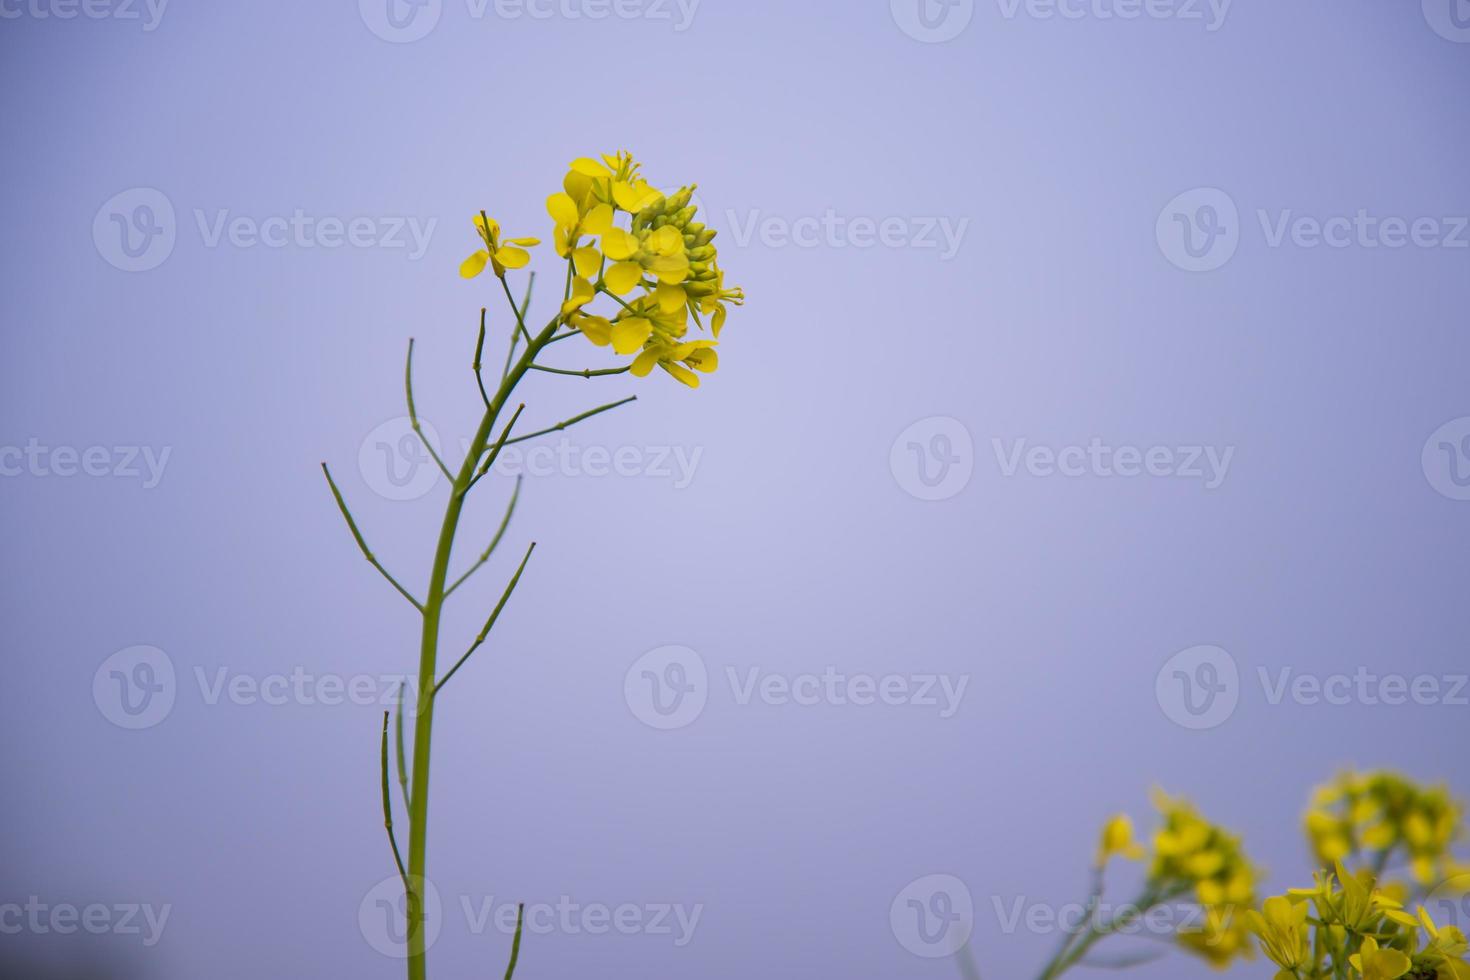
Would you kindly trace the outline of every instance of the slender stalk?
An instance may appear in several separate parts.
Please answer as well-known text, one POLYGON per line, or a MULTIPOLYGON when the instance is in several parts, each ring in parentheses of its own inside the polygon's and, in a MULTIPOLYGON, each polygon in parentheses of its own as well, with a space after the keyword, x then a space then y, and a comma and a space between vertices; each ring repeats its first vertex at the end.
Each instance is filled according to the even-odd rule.
POLYGON ((446 598, 453 594, 458 588, 489 560, 506 532, 517 504, 523 477, 517 476, 515 487, 501 522, 491 541, 475 563, 457 578, 446 590, 446 598))
POLYGON ((516 926, 513 938, 510 959, 503 980, 512 980, 518 961, 522 934, 524 911, 524 903, 518 903, 516 926))
MULTIPOLYGON (((447 588, 450 561, 467 491, 475 478, 477 464, 486 449, 500 413, 546 342, 554 335, 562 320, 558 315, 531 340, 499 384, 470 443, 465 458, 453 480, 440 531, 426 598, 422 604, 423 618, 419 668, 418 709, 415 721, 411 787, 409 859, 409 881, 411 888, 426 880, 426 869, 430 768, 440 622, 447 588)), ((426 952, 423 905, 411 891, 409 898, 408 948, 408 975, 411 980, 426 980, 426 952)))

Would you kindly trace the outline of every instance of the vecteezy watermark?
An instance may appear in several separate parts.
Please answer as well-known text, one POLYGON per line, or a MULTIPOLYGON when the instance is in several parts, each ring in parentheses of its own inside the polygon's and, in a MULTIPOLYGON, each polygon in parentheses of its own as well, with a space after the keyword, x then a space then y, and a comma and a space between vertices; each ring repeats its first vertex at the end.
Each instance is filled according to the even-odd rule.
MULTIPOLYGON (((504 446, 490 471, 503 477, 632 478, 668 481, 674 490, 684 490, 692 484, 703 456, 703 447, 659 445, 635 446, 582 445, 563 435, 553 441, 504 446)), ((373 429, 358 447, 359 472, 371 489, 388 500, 401 501, 419 499, 437 486, 443 475, 425 446, 425 440, 436 453, 442 448, 436 428, 420 418, 422 439, 407 416, 386 421, 373 429)), ((461 452, 469 451, 469 439, 461 440, 461 452)))
MULTIPOLYGON (((1406 248, 1459 250, 1470 249, 1470 215, 1399 216, 1378 214, 1366 208, 1322 217, 1297 213, 1294 209, 1259 209, 1254 214, 1267 248, 1397 250, 1406 248)), ((1244 231, 1236 202, 1219 188, 1200 188, 1178 195, 1164 207, 1157 219, 1156 234, 1160 250, 1171 263, 1186 271, 1203 272, 1218 270, 1236 254, 1244 231)))
POLYGON ((677 645, 666 645, 647 652, 634 661, 624 675, 624 700, 635 717, 651 727, 661 730, 671 730, 685 727, 698 718, 705 708, 709 693, 709 680, 707 668, 701 656, 690 648, 677 645))
POLYGON ((1103 901, 1057 905, 1029 900, 1026 896, 1003 897, 993 894, 991 901, 1002 934, 1012 935, 1022 931, 1036 935, 1062 934, 1075 936, 1085 933, 1093 919, 1114 924, 1108 932, 1123 935, 1144 935, 1158 937, 1172 937, 1182 933, 1199 932, 1207 925, 1203 906, 1188 904, 1162 904, 1146 910, 1133 903, 1114 903, 1103 901))
POLYGON ((1464 931, 1470 928, 1470 873, 1457 873, 1438 884, 1429 893, 1422 904, 1440 928, 1451 926, 1464 931))
POLYGON ((1240 695, 1239 670, 1234 658, 1221 647, 1210 645, 1200 645, 1177 652, 1161 667, 1156 676, 1155 693, 1158 704, 1169 719, 1184 728, 1200 730, 1218 727, 1231 717, 1238 706, 1240 695))
POLYGON ((1034 20, 1103 21, 1169 20, 1202 24, 1207 32, 1216 32, 1223 27, 1234 0, 996 0, 1005 20, 1014 20, 1023 15, 1034 20))
POLYGON ((73 20, 79 17, 90 20, 113 20, 127 22, 140 22, 143 32, 152 32, 159 26, 170 0, 0 0, 0 20, 17 20, 25 18, 36 20, 73 20))
MULTIPOLYGON (((296 705, 310 707, 333 707, 350 706, 384 708, 399 706, 405 715, 413 716, 418 702, 416 677, 399 674, 344 674, 312 672, 299 665, 288 671, 257 675, 231 671, 227 666, 208 669, 195 665, 192 674, 201 702, 211 707, 226 703, 243 707, 296 705)), ((171 714, 181 689, 172 658, 155 646, 139 645, 120 650, 108 657, 94 673, 92 692, 95 705, 107 720, 122 728, 135 730, 155 727, 171 714)))
POLYGON ((1443 38, 1459 43, 1470 43, 1470 0, 1422 0, 1423 11, 1426 20, 1432 29, 1443 38))
POLYGON ((743 216, 733 208, 725 210, 725 224, 736 247, 745 248, 753 241, 766 248, 833 249, 872 249, 936 251, 941 261, 948 261, 958 255, 970 222, 969 217, 929 216, 845 216, 828 207, 822 214, 791 217, 764 213, 759 209, 751 209, 743 216))
MULTIPOLYGON (((722 675, 734 705, 744 707, 757 703, 774 707, 911 707, 934 711, 942 720, 954 717, 961 705, 971 677, 934 673, 850 673, 829 665, 819 672, 789 674, 769 671, 757 666, 739 668, 727 664, 722 675)), ((699 717, 708 702, 711 687, 710 674, 702 657, 691 648, 674 645, 661 647, 644 654, 630 666, 624 677, 624 699, 634 716, 651 727, 665 731, 686 727, 699 717)))
POLYGON ((172 452, 172 446, 157 448, 150 446, 48 446, 32 436, 24 446, 0 446, 0 477, 67 478, 82 476, 93 478, 113 478, 139 480, 143 489, 154 489, 161 482, 172 452))
POLYGON ((1156 222, 1156 237, 1159 248, 1166 258, 1181 269, 1193 272, 1207 272, 1220 268, 1232 258, 1239 246, 1241 233, 1238 210, 1232 198, 1225 192, 1216 188, 1199 188, 1178 195, 1165 205, 1156 222))
POLYGON ((972 893, 961 879, 949 874, 929 874, 914 880, 899 891, 890 904, 889 916, 892 933, 902 947, 918 957, 937 958, 954 955, 966 946, 974 929, 975 913, 972 893))
POLYGON ((992 438, 992 448, 1000 473, 1006 477, 1014 477, 1023 471, 1034 477, 1064 476, 1131 479, 1145 477, 1197 480, 1208 490, 1218 489, 1225 480, 1235 453, 1235 446, 1183 445, 1115 446, 1104 443, 1100 437, 1093 437, 1088 443, 1055 447, 1030 444, 1024 437, 1008 441, 998 438, 992 438))
POLYGON ((105 201, 94 216, 93 239, 99 254, 114 267, 126 272, 144 272, 160 266, 172 253, 177 239, 177 224, 173 204, 166 195, 154 188, 138 187, 122 191, 105 201))
POLYGON ((890 12, 897 26, 906 34, 916 40, 927 43, 939 43, 953 39, 963 32, 973 18, 975 0, 890 0, 890 12))
POLYGON ((134 730, 150 728, 160 723, 171 713, 177 694, 177 679, 172 660, 158 647, 138 645, 119 650, 103 661, 94 674, 92 691, 94 703, 107 720, 120 727, 134 730))
POLYGON ((1470 415, 1447 422, 1429 436, 1423 447, 1421 461, 1424 474, 1431 487, 1446 498, 1462 501, 1470 500, 1470 415))
POLYGON ((172 911, 170 903, 159 906, 145 903, 89 903, 83 905, 47 902, 32 894, 24 903, 14 902, 0 903, 0 935, 73 935, 80 932, 92 935, 137 936, 144 947, 153 947, 159 942, 172 911))
MULTIPOLYGON (((1381 673, 1361 664, 1351 671, 1323 674, 1298 671, 1291 666, 1269 667, 1262 665, 1256 668, 1253 674, 1266 704, 1273 707, 1288 703, 1308 708, 1360 706, 1373 708, 1422 707, 1470 707, 1470 673, 1381 673)), ((1242 699, 1244 685, 1236 659, 1218 646, 1196 646, 1177 653, 1167 661, 1156 676, 1155 696, 1165 716, 1182 727, 1197 730, 1217 728, 1233 715, 1242 699)))
POLYGON ((974 444, 970 432, 962 422, 949 416, 933 416, 915 422, 900 432, 891 445, 889 461, 890 469, 900 488, 918 499, 929 501, 944 500, 955 496, 967 486, 973 474, 975 462, 974 444))
MULTIPOLYGON (((417 890, 424 896, 424 949, 431 948, 448 925, 460 927, 472 937, 494 932, 507 936, 515 935, 519 915, 523 931, 532 935, 599 936, 614 934, 622 936, 652 936, 681 949, 691 943, 705 910, 703 904, 656 902, 582 902, 564 894, 551 901, 515 902, 492 895, 461 894, 447 909, 438 889, 427 879, 412 879, 424 883, 417 890)), ((364 896, 358 907, 359 929, 371 948, 394 959, 408 956, 410 923, 403 879, 396 875, 378 882, 364 896)))
MULTIPOLYGON (((491 17, 506 21, 532 20, 601 21, 611 18, 669 23, 674 31, 682 33, 690 28, 702 0, 464 0, 464 13, 469 20, 479 22, 491 17)), ((364 23, 375 36, 392 43, 410 43, 427 37, 438 25, 444 12, 445 0, 359 0, 359 12, 364 23)))
MULTIPOLYGON (((334 250, 345 248, 403 250, 412 262, 425 255, 439 219, 397 215, 347 217, 310 214, 298 207, 289 213, 262 216, 235 214, 229 208, 203 209, 192 209, 193 223, 204 248, 334 250)), ((165 194, 155 188, 132 188, 113 196, 100 207, 93 221, 94 244, 105 261, 122 271, 141 272, 157 268, 173 253, 179 235, 178 223, 173 204, 165 194)))

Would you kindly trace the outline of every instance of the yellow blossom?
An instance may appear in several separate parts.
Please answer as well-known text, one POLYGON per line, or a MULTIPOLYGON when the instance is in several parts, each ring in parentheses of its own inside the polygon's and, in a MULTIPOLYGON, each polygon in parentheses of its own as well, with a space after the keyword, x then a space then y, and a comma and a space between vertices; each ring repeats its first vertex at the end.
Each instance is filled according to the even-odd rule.
POLYGON ((501 240, 499 223, 480 214, 474 217, 474 225, 485 247, 466 258, 460 267, 460 276, 469 279, 479 275, 489 262, 497 276, 504 278, 506 270, 523 268, 530 262, 530 255, 523 247, 532 247, 539 244, 539 238, 518 238, 501 240))

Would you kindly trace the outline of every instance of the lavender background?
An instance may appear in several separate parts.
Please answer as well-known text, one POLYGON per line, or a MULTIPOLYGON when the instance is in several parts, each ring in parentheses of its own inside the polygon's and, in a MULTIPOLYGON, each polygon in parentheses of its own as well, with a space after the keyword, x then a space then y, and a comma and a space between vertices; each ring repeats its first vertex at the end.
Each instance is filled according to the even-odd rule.
MULTIPOLYGON (((384 499, 356 463, 373 427, 402 415, 403 343, 415 335, 420 410, 452 446, 470 434, 478 399, 468 367, 479 305, 499 315, 492 281, 458 281, 474 208, 487 207, 513 234, 548 234, 543 205, 571 157, 628 146, 664 186, 697 179, 730 275, 751 296, 724 333, 722 370, 695 394, 667 380, 535 378, 527 418, 545 424, 631 391, 640 402, 570 431, 572 446, 702 451, 687 488, 666 477, 532 476, 503 552, 454 604, 445 657, 473 635, 529 539, 539 551, 491 642, 443 695, 436 734, 430 870, 449 910, 431 959, 436 976, 499 975, 509 939, 468 928, 457 900, 702 905, 691 943, 660 935, 528 935, 519 976, 956 977, 954 963, 912 955, 890 929, 889 904, 916 877, 951 873, 974 895, 976 954, 988 979, 1031 975, 1056 936, 1002 929, 993 903, 1078 901, 1101 819, 1123 808, 1148 826, 1147 787, 1161 784, 1238 829, 1279 890, 1307 876, 1298 820, 1310 786, 1344 764, 1397 766, 1470 795, 1465 706, 1269 703, 1257 672, 1463 674, 1470 504, 1438 492, 1420 457, 1431 432, 1470 413, 1467 249, 1271 246, 1256 215, 1470 216, 1469 46, 1430 28, 1451 4, 1341 0, 1234 4, 1218 30, 1181 18, 1050 18, 981 1, 957 37, 931 45, 906 34, 887 4, 703 0, 686 29, 645 2, 638 17, 511 19, 446 0, 432 32, 408 44, 376 36, 374 3, 169 3, 155 29, 121 17, 56 19, 59 0, 0 19, 0 117, 6 149, 1 445, 169 447, 163 479, 43 475, 32 467, 0 479, 5 677, 0 902, 169 904, 163 938, 0 935, 0 962, 77 963, 88 977, 400 976, 359 930, 358 904, 392 869, 379 817, 376 705, 207 703, 194 674, 379 676, 413 672, 417 620, 355 552, 316 467, 331 462, 374 549, 418 592, 426 578, 445 488, 408 502, 384 499), (1114 445, 1235 447, 1226 480, 1003 475, 991 439, 1061 447, 1099 437, 1114 445), (924 706, 738 703, 725 672, 818 673, 969 676, 954 716, 924 706), (209 245, 200 230, 221 212, 262 220, 272 215, 436 221, 427 250, 209 245), (1154 225, 1171 197, 1198 187, 1222 188, 1239 208, 1239 250, 1221 269, 1183 272, 1161 250, 1154 225), (162 648, 178 672, 174 710, 157 726, 133 732, 110 723, 91 692, 102 661, 135 643, 162 648), (687 728, 654 730, 624 700, 629 665, 665 643, 695 649, 709 669, 708 706, 687 728), (1201 643, 1229 650, 1242 673, 1233 716, 1198 732, 1172 722, 1154 687, 1167 659, 1201 643), (845 218, 969 221, 957 252, 829 239, 812 248, 731 230, 828 212, 845 218), (92 222, 112 196, 139 186, 161 190, 176 211, 176 247, 156 269, 122 272, 92 222), (957 419, 973 440, 971 480, 946 500, 920 501, 889 451, 906 427, 935 415, 957 419)), ((494 530, 508 479, 471 507, 460 561, 494 530)), ((1203 964, 1174 955, 1138 977, 1208 976, 1203 964)), ((566 344, 557 363, 601 367, 602 353, 566 344)))

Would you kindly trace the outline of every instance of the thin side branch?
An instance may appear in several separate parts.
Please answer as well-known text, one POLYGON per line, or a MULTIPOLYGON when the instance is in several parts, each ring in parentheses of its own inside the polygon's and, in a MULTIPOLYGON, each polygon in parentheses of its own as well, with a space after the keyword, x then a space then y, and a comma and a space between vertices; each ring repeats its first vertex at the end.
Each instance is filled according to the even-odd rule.
POLYGON ((631 364, 616 368, 572 370, 555 368, 536 364, 530 364, 529 369, 555 374, 588 378, 603 376, 619 375, 628 372, 631 368, 631 364))
POLYGON ((487 312, 486 308, 482 307, 477 342, 472 366, 475 373, 478 386, 485 406, 488 412, 491 406, 490 398, 487 392, 482 375, 482 357, 486 332, 486 318, 487 312))
POLYGON ((525 408, 524 403, 520 403, 495 443, 492 447, 486 458, 475 475, 466 486, 463 492, 466 493, 488 473, 506 443, 507 438, 511 430, 525 408))
POLYGON ((522 483, 522 478, 518 474, 512 496, 498 528, 488 546, 475 563, 468 569, 446 589, 444 596, 446 601, 451 594, 489 560, 501 540, 507 529, 516 506, 522 483))
POLYGON ((581 421, 637 400, 637 396, 630 396, 621 400, 598 407, 568 419, 548 428, 507 440, 506 445, 512 445, 565 429, 581 421))
POLYGON ((513 937, 512 948, 508 965, 503 980, 512 980, 518 959, 522 934, 524 903, 518 903, 518 908, 515 932, 513 937))
POLYGON ((443 678, 435 684, 430 697, 436 697, 439 692, 486 639, 519 581, 537 543, 532 541, 518 568, 489 617, 484 627, 470 647, 443 678))
POLYGON ((507 282, 502 276, 500 280, 507 300, 515 317, 518 328, 528 345, 532 343, 532 339, 528 329, 525 324, 523 315, 511 293, 507 282))
POLYGON ((342 494, 332 477, 326 463, 322 463, 322 468, 337 504, 357 544, 365 557, 401 595, 411 603, 421 614, 424 610, 423 604, 404 588, 383 566, 377 559, 367 544, 348 508, 342 494))
POLYGON ((406 398, 410 421, 413 430, 433 460, 447 479, 453 482, 453 476, 430 442, 424 435, 417 415, 413 391, 412 376, 412 368, 414 345, 414 339, 410 337, 408 347, 405 370, 405 384, 406 398))
MULTIPOLYGON (((524 322, 529 310, 529 306, 535 281, 536 274, 533 270, 529 275, 526 291, 519 310, 518 324, 524 322)), ((513 330, 511 342, 508 348, 504 367, 502 373, 502 380, 508 375, 518 347, 519 335, 518 330, 513 330)))
POLYGON ((389 711, 384 711, 381 741, 381 783, 383 812, 385 828, 388 836, 397 868, 411 901, 412 892, 409 886, 408 875, 394 834, 389 783, 388 738, 389 711))
POLYGON ((396 758, 398 779, 406 810, 411 809, 411 800, 403 730, 403 697, 405 689, 405 684, 400 682, 397 698, 397 711, 395 717, 395 724, 396 758))

